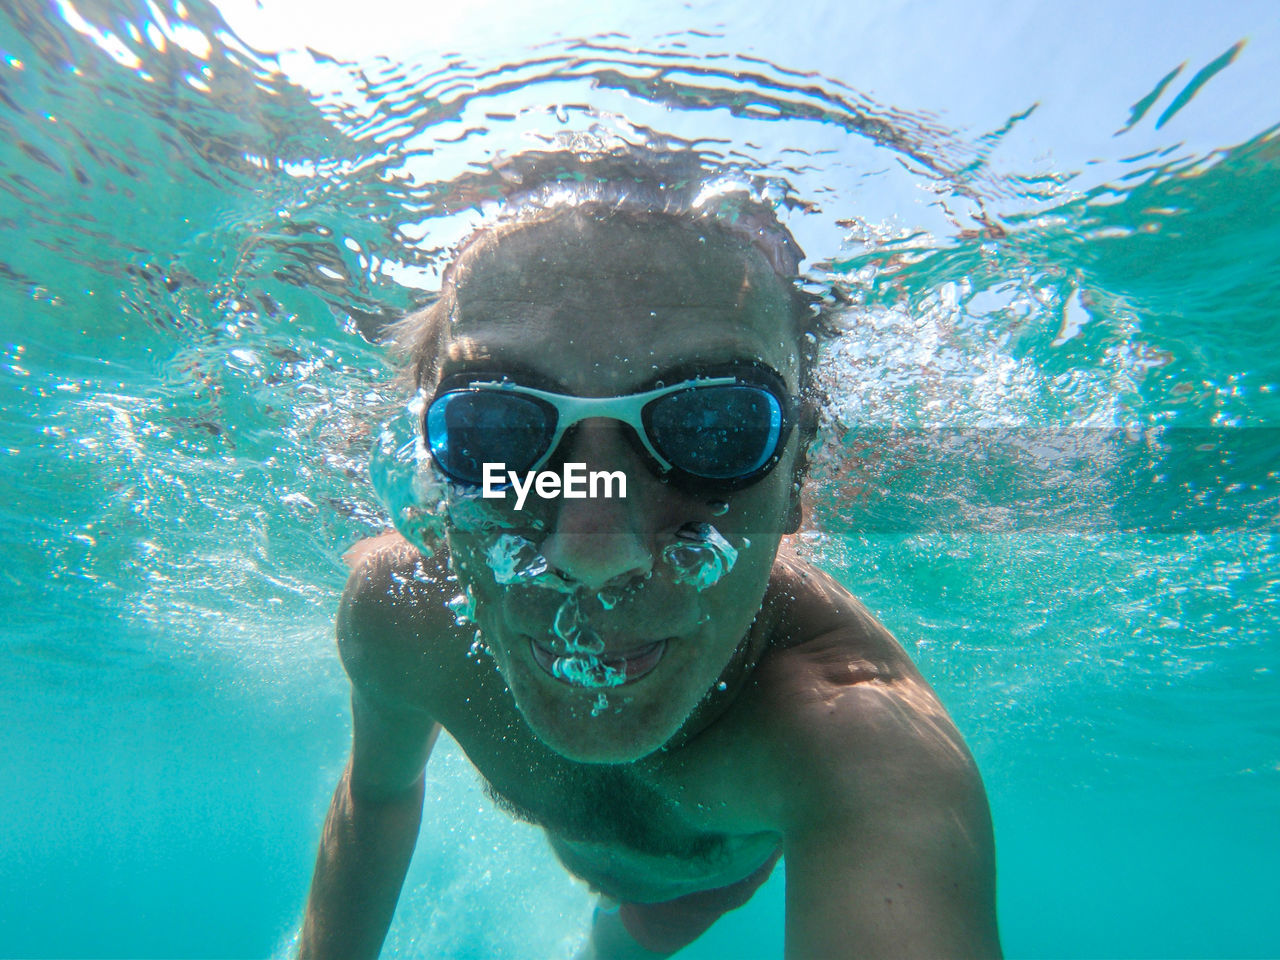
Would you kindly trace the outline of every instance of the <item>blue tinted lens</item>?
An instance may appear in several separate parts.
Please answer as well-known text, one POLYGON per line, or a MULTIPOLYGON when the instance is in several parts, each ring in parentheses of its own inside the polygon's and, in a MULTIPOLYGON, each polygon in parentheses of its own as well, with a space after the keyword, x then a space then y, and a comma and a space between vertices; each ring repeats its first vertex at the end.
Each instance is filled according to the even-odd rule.
POLYGON ((667 395, 654 401, 646 411, 650 443, 673 467, 699 477, 720 480, 744 478, 762 469, 777 452, 783 424, 783 412, 779 399, 762 387, 739 384, 698 387, 667 395))
POLYGON ((479 485, 483 483, 484 463, 503 464, 502 469, 523 473, 531 469, 546 453, 555 431, 555 410, 533 398, 500 390, 465 390, 443 394, 432 402, 426 413, 425 426, 427 441, 431 454, 444 473, 457 482, 479 485))

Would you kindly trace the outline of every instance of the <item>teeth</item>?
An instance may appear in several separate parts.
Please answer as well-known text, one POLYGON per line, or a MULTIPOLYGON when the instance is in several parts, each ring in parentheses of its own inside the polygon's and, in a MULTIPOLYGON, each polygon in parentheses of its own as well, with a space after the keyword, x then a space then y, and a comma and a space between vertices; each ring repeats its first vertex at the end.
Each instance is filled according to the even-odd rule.
POLYGON ((656 641, 636 647, 615 651, 604 650, 602 645, 600 649, 587 650, 578 645, 557 643, 549 644, 534 640, 537 646, 549 654, 556 657, 569 657, 586 655, 610 664, 638 658, 651 652, 663 641, 656 641))
POLYGON ((636 648, 611 655, 606 652, 599 655, 599 659, 608 664, 623 664, 630 660, 637 659, 646 655, 651 652, 658 644, 654 643, 640 648, 636 648))
POLYGON ((628 671, 633 661, 642 660, 659 653, 665 641, 661 640, 641 646, 615 652, 610 656, 584 654, 572 651, 559 652, 553 647, 530 638, 535 657, 548 672, 558 679, 579 687, 609 687, 621 685, 628 681, 628 671))

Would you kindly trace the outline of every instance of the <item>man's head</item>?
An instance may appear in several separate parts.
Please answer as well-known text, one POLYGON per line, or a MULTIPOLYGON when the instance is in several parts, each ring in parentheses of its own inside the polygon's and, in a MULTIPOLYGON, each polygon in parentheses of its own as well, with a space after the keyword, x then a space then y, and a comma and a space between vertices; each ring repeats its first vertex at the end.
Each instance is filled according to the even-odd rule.
POLYGON ((794 398, 804 392, 812 359, 809 310, 791 284, 794 244, 771 216, 771 237, 758 207, 744 227, 695 212, 603 202, 588 196, 537 205, 474 235, 449 269, 442 296, 430 313, 405 326, 420 387, 432 403, 426 418, 439 463, 464 427, 451 434, 442 396, 450 390, 488 391, 482 403, 461 402, 466 418, 482 406, 501 442, 476 449, 510 450, 546 441, 538 432, 547 396, 564 411, 578 399, 654 395, 623 416, 629 400, 608 405, 609 416, 588 415, 565 433, 543 469, 579 462, 589 472, 625 475, 627 496, 545 497, 486 499, 464 485, 450 487, 447 533, 452 567, 475 602, 475 619, 523 715, 539 738, 565 757, 588 762, 622 762, 643 757, 673 740, 759 650, 748 641, 781 537, 799 523, 799 487, 810 420, 794 398), (678 464, 712 463, 701 476, 664 469, 655 452, 678 464), (761 445, 739 462, 723 448, 738 437, 761 445), (676 421, 665 433, 657 419, 676 421))

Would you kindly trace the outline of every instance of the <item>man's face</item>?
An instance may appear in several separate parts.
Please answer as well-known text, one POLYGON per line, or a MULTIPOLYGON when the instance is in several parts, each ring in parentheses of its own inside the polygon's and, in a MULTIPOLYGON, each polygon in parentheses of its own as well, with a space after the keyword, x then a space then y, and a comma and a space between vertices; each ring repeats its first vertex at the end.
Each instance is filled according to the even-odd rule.
MULTIPOLYGON (((627 425, 601 418, 585 420, 569 433, 546 470, 563 462, 584 463, 587 471, 624 471, 626 498, 544 499, 532 493, 519 511, 514 497, 451 503, 448 539, 454 570, 475 601, 475 619, 519 708, 536 735, 557 753, 582 762, 625 762, 645 756, 675 738, 696 707, 748 655, 744 640, 760 606, 780 538, 789 524, 799 430, 792 432, 778 466, 757 482, 738 491, 692 490, 658 479, 628 439, 627 425), (709 564, 700 579, 679 563, 690 524, 711 524, 731 549, 702 551, 709 564), (559 670, 579 628, 599 650, 593 663, 608 665, 606 683, 559 670), (514 544, 546 559, 547 573, 522 582, 495 571, 494 556, 514 544), (723 561, 735 550, 731 571, 723 561)), ((759 255, 707 228, 672 222, 603 221, 566 215, 471 248, 456 270, 458 306, 442 351, 441 377, 464 373, 504 373, 516 383, 583 397, 621 396, 687 378, 691 367, 755 361, 781 374, 791 395, 798 391, 796 349, 784 287, 759 255)))

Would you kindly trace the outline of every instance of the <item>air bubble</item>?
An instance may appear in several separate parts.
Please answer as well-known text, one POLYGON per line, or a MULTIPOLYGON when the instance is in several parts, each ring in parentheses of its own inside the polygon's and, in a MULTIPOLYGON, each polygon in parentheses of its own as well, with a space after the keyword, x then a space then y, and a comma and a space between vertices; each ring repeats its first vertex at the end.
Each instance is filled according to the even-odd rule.
POLYGON ((456 625, 463 626, 474 623, 475 609, 475 601, 469 590, 465 590, 446 602, 446 606, 454 615, 456 625))
POLYGON ((504 585, 520 582, 528 582, 546 573, 548 569, 548 562, 532 541, 514 534, 502 534, 489 548, 486 554, 486 561, 493 573, 497 583, 504 585))
POLYGON ((552 631, 555 636, 567 644, 572 644, 576 639, 581 628, 580 623, 581 617, 580 606, 575 592, 567 596, 555 613, 552 625, 552 631))
MULTIPOLYGON (((612 687, 626 682, 625 670, 611 666, 600 659, 606 645, 600 634, 590 626, 582 610, 583 589, 554 571, 533 541, 517 534, 503 533, 492 540, 484 554, 486 563, 499 585, 541 588, 565 595, 553 615, 550 632, 564 651, 552 660, 551 671, 554 676, 580 687, 612 687)), ((599 592, 597 598, 604 609, 609 609, 621 599, 624 591, 607 589, 599 592)))
POLYGON ((580 653, 592 656, 597 656, 604 652, 605 646, 603 639, 592 627, 583 622, 576 640, 569 648, 570 653, 580 653))
POLYGON ((692 522, 686 524, 677 531, 677 541, 667 546, 662 553, 662 558, 673 570, 675 583, 690 584, 700 591, 711 587, 733 568, 739 552, 709 523, 692 522))
POLYGON ((425 398, 418 394, 400 414, 384 425, 373 446, 369 468, 370 478, 376 495, 387 511, 397 530, 413 545, 429 555, 444 536, 444 501, 446 485, 435 471, 418 427, 425 398))
POLYGON ((596 598, 604 610, 612 610, 622 598, 624 594, 623 590, 616 588, 605 588, 597 592, 596 598))
POLYGON ((483 498, 478 488, 474 490, 455 484, 449 484, 447 497, 443 505, 447 511, 450 524, 459 530, 471 533, 479 533, 494 530, 507 525, 507 520, 493 502, 483 498))
POLYGON ((552 664, 552 675, 581 687, 609 687, 621 685, 626 679, 625 670, 619 670, 593 656, 567 656, 555 658, 552 664))

